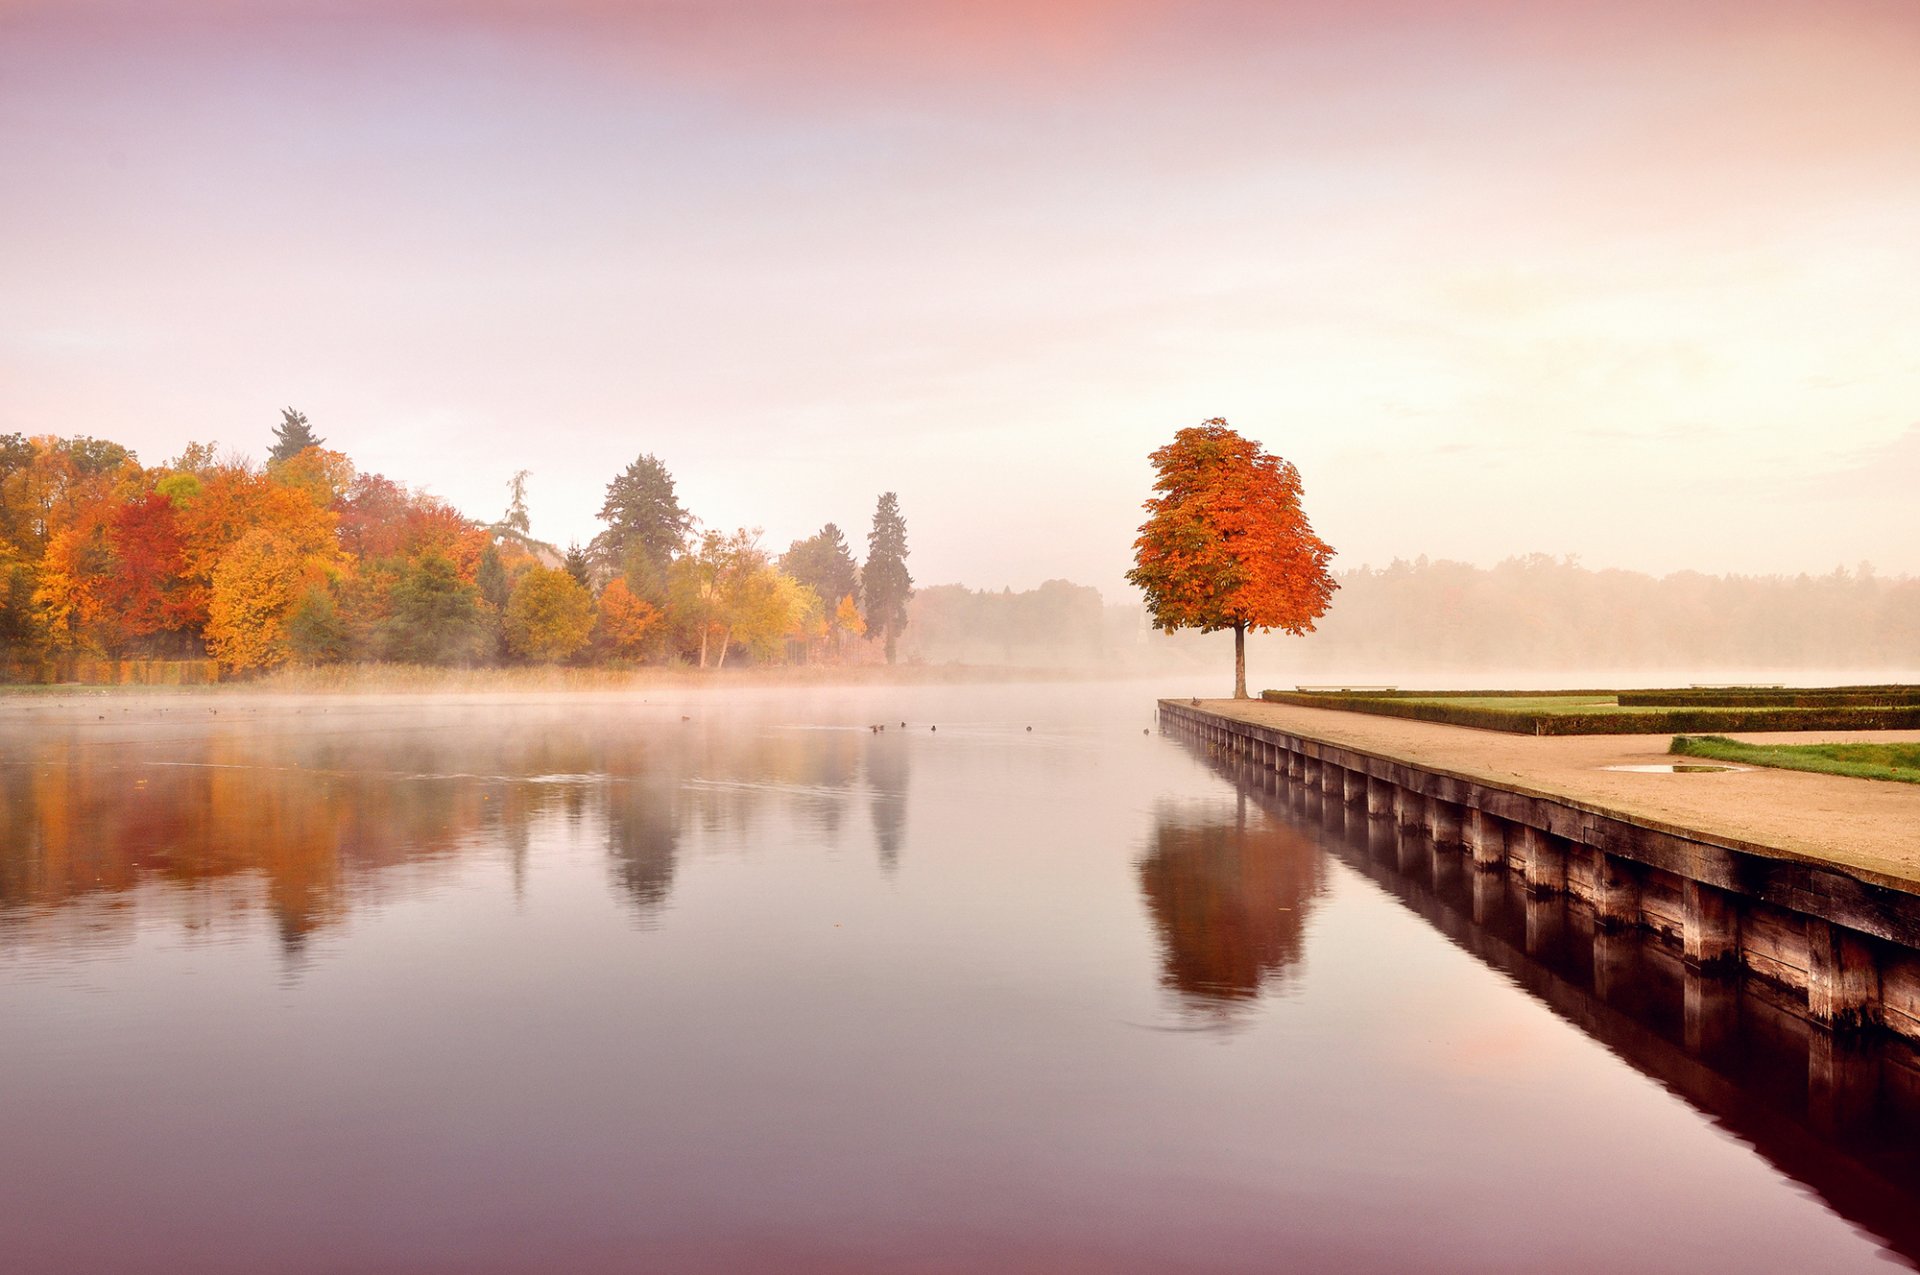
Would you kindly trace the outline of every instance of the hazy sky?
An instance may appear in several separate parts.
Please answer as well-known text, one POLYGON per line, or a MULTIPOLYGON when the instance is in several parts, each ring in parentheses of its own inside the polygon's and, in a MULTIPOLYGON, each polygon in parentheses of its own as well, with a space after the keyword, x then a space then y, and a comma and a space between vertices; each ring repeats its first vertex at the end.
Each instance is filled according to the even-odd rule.
POLYGON ((280 406, 293 403, 360 466, 430 488, 475 516, 497 516, 511 471, 528 467, 535 534, 586 540, 606 481, 640 451, 657 453, 708 524, 763 526, 774 549, 832 519, 862 537, 879 490, 900 492, 920 581, 1022 587, 1062 575, 1117 593, 1150 474, 1144 455, 1181 427, 1218 414, 1302 467, 1310 514, 1347 566, 1424 553, 1485 563, 1535 550, 1645 570, 1819 571, 1869 558, 1884 572, 1920 572, 1920 5, 1911 0, 1235 3, 781 0, 596 3, 585 0, 0 1, 0 431, 109 435, 158 464, 195 438, 263 452, 280 406))

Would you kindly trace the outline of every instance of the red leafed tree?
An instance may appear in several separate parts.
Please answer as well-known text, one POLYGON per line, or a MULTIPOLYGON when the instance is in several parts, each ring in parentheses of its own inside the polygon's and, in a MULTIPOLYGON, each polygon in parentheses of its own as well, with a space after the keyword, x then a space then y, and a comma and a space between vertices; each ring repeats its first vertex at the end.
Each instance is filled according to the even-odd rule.
POLYGON ((107 597, 127 635, 140 637, 181 629, 201 619, 183 583, 185 539, 176 518, 174 504, 165 495, 150 491, 120 506, 112 515, 110 533, 115 567, 105 586, 107 597))
POLYGON ((1235 698, 1246 698, 1245 635, 1248 628, 1304 634, 1326 610, 1337 586, 1326 566, 1334 551, 1314 533, 1301 505, 1302 484, 1297 468, 1230 429, 1222 418, 1183 430, 1150 457, 1158 475, 1135 546, 1135 566, 1126 577, 1143 591, 1155 626, 1167 631, 1193 627, 1205 632, 1231 628, 1235 635, 1235 698))

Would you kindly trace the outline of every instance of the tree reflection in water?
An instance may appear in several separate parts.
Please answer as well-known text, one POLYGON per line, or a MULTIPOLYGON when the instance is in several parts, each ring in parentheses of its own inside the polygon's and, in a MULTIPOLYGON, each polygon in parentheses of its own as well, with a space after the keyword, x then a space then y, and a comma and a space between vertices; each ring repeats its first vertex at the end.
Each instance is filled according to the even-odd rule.
POLYGON ((615 883, 635 906, 643 925, 654 925, 665 908, 675 878, 679 835, 679 820, 674 799, 678 786, 657 776, 638 776, 610 788, 606 810, 608 843, 615 883))
POLYGON ((1243 794, 1230 811, 1211 804, 1198 807, 1160 806, 1156 811, 1151 849, 1138 866, 1141 891, 1161 941, 1162 985, 1176 993, 1185 1009, 1219 1021, 1231 1020, 1266 991, 1280 987, 1303 958, 1305 922, 1313 900, 1324 887, 1323 852, 1297 830, 1277 823, 1258 810, 1249 811, 1243 794))
MULTIPOLYGON (((603 839, 613 883, 646 925, 656 923, 669 902, 684 841, 691 835, 728 834, 775 812, 831 841, 857 793, 861 746, 853 732, 683 728, 678 721, 635 719, 629 708, 518 709, 510 730, 496 713, 442 707, 404 717, 380 712, 266 713, 184 723, 156 708, 147 721, 106 732, 53 723, 0 741, 0 939, 63 946, 125 943, 140 920, 160 916, 202 936, 254 925, 263 910, 288 957, 297 957, 313 933, 400 887, 414 892, 445 876, 459 858, 497 853, 520 897, 528 887, 528 859, 545 835, 603 839)), ((903 825, 906 760, 897 747, 869 754, 864 772, 883 864, 896 860, 903 825)))
POLYGON ((869 735, 870 743, 866 753, 866 781, 871 794, 870 811, 880 866, 889 873, 897 868, 905 831, 909 763, 907 754, 908 740, 903 736, 884 733, 869 735))

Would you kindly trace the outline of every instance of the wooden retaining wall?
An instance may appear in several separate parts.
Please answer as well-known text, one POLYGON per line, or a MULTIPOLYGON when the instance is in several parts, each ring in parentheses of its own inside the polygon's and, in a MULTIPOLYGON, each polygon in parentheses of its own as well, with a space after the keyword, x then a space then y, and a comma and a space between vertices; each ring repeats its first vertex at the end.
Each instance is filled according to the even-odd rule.
POLYGON ((12 659, 0 660, 0 682, 19 684, 52 684, 176 686, 209 685, 220 681, 218 664, 211 659, 179 660, 132 659, 127 660, 67 656, 34 660, 12 659))
POLYGON ((1801 860, 1561 799, 1528 793, 1220 715, 1180 701, 1162 700, 1159 707, 1163 724, 1230 756, 1347 803, 1459 853, 1479 870, 1514 872, 1533 895, 1563 895, 1591 909, 1596 931, 1645 931, 1676 949, 1689 968, 1710 976, 1750 975, 1786 992, 1814 1023, 1838 1032, 1881 1029, 1920 1043, 1920 895, 1857 877, 1841 867, 1801 860))

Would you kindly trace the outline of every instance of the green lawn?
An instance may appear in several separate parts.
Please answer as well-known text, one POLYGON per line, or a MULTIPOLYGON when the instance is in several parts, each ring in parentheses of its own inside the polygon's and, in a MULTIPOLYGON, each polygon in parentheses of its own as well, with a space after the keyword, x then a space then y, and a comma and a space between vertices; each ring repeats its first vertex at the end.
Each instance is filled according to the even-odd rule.
POLYGON ((1403 702, 1415 703, 1456 705, 1515 713, 1541 713, 1562 714, 1574 712, 1622 713, 1652 710, 1621 708, 1613 694, 1581 694, 1493 695, 1414 695, 1403 697, 1403 702))
POLYGON ((1843 775, 1852 777, 1920 783, 1920 743, 1843 743, 1796 745, 1749 744, 1719 736, 1682 736, 1675 737, 1669 749, 1672 754, 1706 758, 1734 763, 1843 775))

